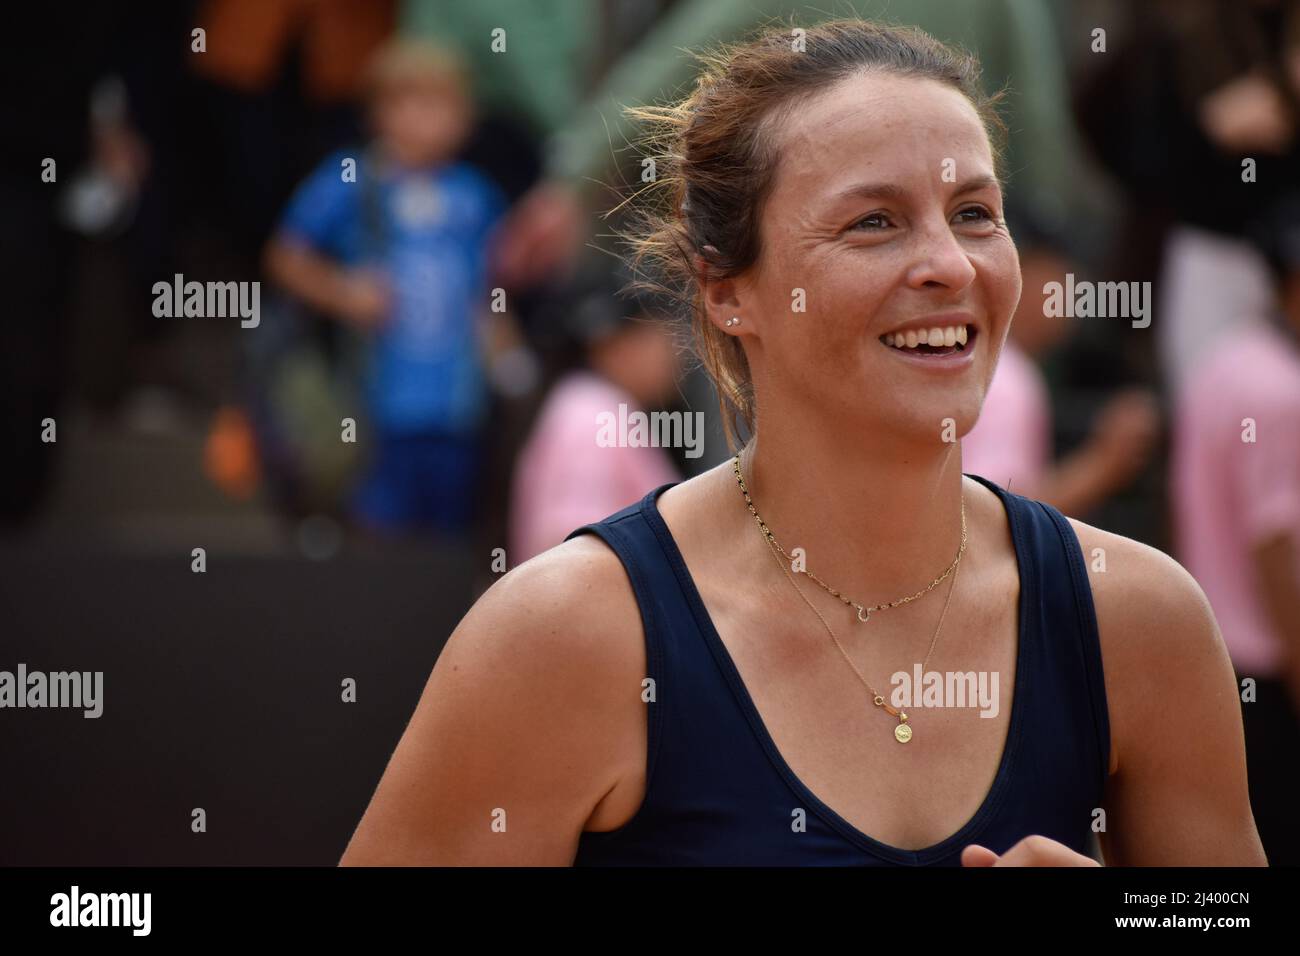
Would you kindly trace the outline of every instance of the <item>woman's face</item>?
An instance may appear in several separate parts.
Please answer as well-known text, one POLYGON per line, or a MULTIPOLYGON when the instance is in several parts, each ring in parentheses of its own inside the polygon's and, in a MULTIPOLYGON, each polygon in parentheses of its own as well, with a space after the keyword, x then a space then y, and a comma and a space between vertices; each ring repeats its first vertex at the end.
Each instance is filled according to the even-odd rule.
POLYGON ((766 407, 790 407, 847 424, 850 434, 890 433, 909 440, 945 437, 945 419, 953 418, 958 438, 975 424, 1022 288, 1017 252, 1002 219, 1002 198, 986 133, 973 106, 961 93, 932 80, 863 74, 845 80, 801 106, 771 130, 779 156, 773 187, 761 217, 761 254, 754 268, 738 279, 732 291, 709 289, 711 319, 721 325, 729 314, 740 315, 761 418, 766 407), (921 329, 961 329, 942 338, 940 350, 901 348, 921 329), (947 344, 966 334, 965 348, 947 344))

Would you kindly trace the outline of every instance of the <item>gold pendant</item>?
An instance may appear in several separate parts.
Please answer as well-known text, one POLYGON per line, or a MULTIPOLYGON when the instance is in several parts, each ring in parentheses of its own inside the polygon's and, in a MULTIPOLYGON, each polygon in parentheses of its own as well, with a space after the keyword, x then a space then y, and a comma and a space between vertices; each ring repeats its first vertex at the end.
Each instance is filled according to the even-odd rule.
POLYGON ((857 615, 858 619, 861 623, 867 623, 869 620, 871 610, 858 605, 857 615))
MULTIPOLYGON (((908 716, 904 711, 897 711, 899 722, 898 726, 894 729, 894 735, 899 743, 908 743, 912 738, 912 728, 907 724, 908 716)), ((879 695, 874 695, 872 703, 878 707, 883 707, 892 714, 895 711, 890 707, 885 707, 885 702, 883 697, 879 695)))
POLYGON ((899 716, 900 721, 894 732, 896 739, 901 743, 908 743, 912 737, 912 728, 906 724, 907 718, 906 713, 900 713, 899 716))

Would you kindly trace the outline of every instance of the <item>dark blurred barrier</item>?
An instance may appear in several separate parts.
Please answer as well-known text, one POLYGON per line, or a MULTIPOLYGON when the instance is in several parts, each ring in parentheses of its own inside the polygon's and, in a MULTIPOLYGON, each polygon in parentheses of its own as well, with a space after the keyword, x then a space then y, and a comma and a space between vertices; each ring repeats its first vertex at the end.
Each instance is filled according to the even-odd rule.
POLYGON ((64 709, 0 710, 0 865, 331 865, 337 862, 413 709, 438 653, 471 600, 474 575, 464 550, 363 557, 344 554, 329 562, 208 555, 207 572, 193 573, 187 553, 172 558, 40 553, 8 543, 0 545, 0 669, 103 671, 103 715, 94 720, 64 709), (341 683, 348 676, 357 680, 357 703, 342 703, 341 683), (191 832, 192 809, 207 813, 207 833, 191 832))

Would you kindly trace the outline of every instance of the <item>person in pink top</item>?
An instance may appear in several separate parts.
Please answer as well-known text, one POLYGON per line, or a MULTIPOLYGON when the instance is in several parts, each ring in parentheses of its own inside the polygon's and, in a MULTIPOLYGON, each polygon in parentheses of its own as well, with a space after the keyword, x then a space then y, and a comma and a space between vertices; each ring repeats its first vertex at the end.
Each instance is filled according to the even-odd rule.
POLYGON ((1017 345, 1014 329, 1004 344, 995 373, 976 424, 962 440, 963 472, 980 475, 1025 495, 1036 495, 1051 464, 1052 425, 1047 387, 1035 362, 1017 345))
POLYGON ((585 364, 563 376, 550 390, 516 463, 513 479, 507 560, 513 566, 561 543, 570 530, 601 519, 635 502, 653 488, 682 478, 667 449, 647 445, 603 446, 598 440, 601 415, 619 416, 620 403, 630 412, 660 408, 673 397, 679 369, 671 328, 647 300, 618 301, 616 276, 608 276, 575 303, 565 321, 568 333, 585 354, 585 364))
POLYGON ((1242 694, 1251 798, 1262 841, 1272 865, 1300 865, 1300 824, 1293 813, 1300 800, 1294 769, 1300 760, 1300 479, 1300 230, 1294 225, 1299 203, 1277 213, 1282 225, 1265 244, 1278 275, 1281 307, 1270 322, 1227 323, 1191 368, 1178 391, 1171 476, 1176 550, 1181 561, 1202 587, 1219 621, 1224 642, 1240 681, 1254 681, 1254 696, 1242 694))
POLYGON ((1112 397, 1093 421, 1088 439, 1058 461, 1053 460, 1051 407, 1047 386, 1036 360, 1067 337, 1072 319, 1044 315, 1044 284, 1062 280, 1070 265, 1034 232, 1016 229, 1024 289, 978 420, 962 440, 962 469, 969 474, 978 474, 1020 494, 1045 501, 1069 516, 1082 517, 1133 480, 1149 459, 1160 426, 1155 398, 1147 389, 1129 388, 1112 397))

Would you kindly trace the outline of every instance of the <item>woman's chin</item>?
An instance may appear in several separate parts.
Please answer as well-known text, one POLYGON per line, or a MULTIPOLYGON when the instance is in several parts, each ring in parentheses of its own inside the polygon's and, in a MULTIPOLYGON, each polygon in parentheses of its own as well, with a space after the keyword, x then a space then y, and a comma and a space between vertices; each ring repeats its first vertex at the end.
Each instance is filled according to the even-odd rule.
POLYGON ((885 435, 896 441, 921 446, 938 445, 954 445, 975 426, 980 410, 979 396, 962 396, 960 400, 946 403, 926 401, 924 407, 900 409, 881 420, 877 414, 872 422, 863 424, 859 433, 885 435))

